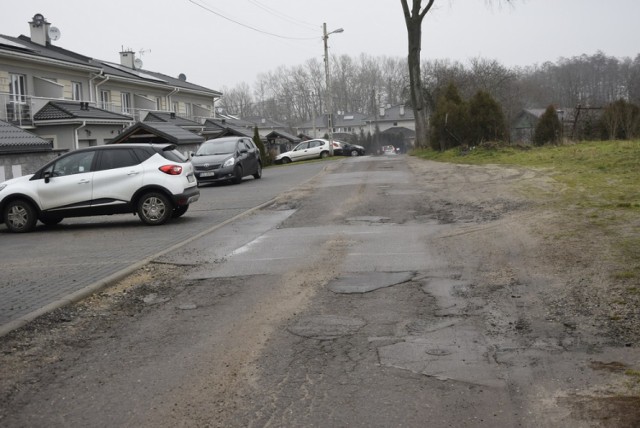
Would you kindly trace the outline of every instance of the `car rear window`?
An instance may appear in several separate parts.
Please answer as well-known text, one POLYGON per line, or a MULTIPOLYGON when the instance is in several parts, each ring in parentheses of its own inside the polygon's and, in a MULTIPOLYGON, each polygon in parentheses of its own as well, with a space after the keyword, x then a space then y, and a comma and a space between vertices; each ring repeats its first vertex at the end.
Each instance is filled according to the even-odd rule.
POLYGON ((183 162, 181 163, 187 162, 188 159, 181 153, 177 150, 175 149, 170 146, 168 146, 159 153, 165 158, 171 161, 176 162, 183 162))

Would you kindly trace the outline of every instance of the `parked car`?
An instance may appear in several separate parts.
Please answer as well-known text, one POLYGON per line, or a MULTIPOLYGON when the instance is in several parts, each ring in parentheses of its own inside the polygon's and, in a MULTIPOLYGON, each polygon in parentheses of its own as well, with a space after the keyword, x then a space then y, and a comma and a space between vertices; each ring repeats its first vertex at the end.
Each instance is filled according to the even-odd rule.
POLYGON ((295 161, 297 161, 318 158, 324 158, 329 156, 329 141, 322 139, 313 139, 299 143, 293 150, 277 155, 274 161, 277 164, 286 164, 295 161))
POLYGON ((333 151, 333 155, 338 156, 342 155, 343 153, 343 147, 345 143, 338 141, 334 140, 333 142, 332 140, 333 151))
POLYGON ((34 229, 38 219, 47 226, 59 223, 66 217, 73 217, 130 213, 137 214, 144 223, 151 225, 163 224, 172 217, 179 217, 186 212, 190 204, 198 200, 200 194, 197 187, 192 164, 171 144, 114 144, 81 149, 67 153, 46 164, 33 174, 11 179, 0 184, 0 218, 11 232, 28 232, 34 229))
POLYGON ((195 169, 195 174, 198 184, 228 181, 237 184, 241 182, 243 177, 251 175, 256 179, 260 179, 262 175, 262 163, 260 151, 252 140, 246 137, 224 137, 203 142, 191 159, 195 169))
POLYGON ((347 143, 343 143, 342 152, 340 153, 344 156, 361 156, 365 155, 365 148, 362 146, 354 144, 347 143))
POLYGON ((396 155, 397 153, 396 148, 392 145, 387 145, 382 147, 382 154, 385 155, 396 155))

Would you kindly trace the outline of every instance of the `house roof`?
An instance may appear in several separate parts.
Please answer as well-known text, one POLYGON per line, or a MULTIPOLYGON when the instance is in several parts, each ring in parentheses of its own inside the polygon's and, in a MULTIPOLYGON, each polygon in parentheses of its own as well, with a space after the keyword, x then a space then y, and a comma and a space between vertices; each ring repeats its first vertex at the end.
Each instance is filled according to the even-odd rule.
MULTIPOLYGON (((348 127, 361 126, 365 125, 366 114, 351 112, 349 113, 340 113, 332 115, 334 127, 348 127)), ((313 128, 314 124, 318 128, 325 128, 329 125, 327 123, 328 115, 324 114, 316 117, 309 121, 303 123, 297 126, 298 128, 309 129, 313 128)))
POLYGON ((236 119, 210 119, 205 120, 204 125, 205 128, 202 134, 216 135, 216 137, 229 136, 242 136, 253 137, 254 133, 254 126, 243 126, 249 122, 236 119))
POLYGON ((384 115, 379 114, 370 116, 365 120, 369 121, 387 122, 391 121, 393 122, 402 121, 414 121, 415 119, 414 113, 412 108, 402 104, 400 105, 396 105, 383 108, 384 115))
POLYGON ((52 151, 52 144, 48 141, 41 138, 36 135, 24 130, 9 123, 0 120, 0 153, 31 152, 37 152, 52 151))
POLYGON ((34 121, 60 120, 71 119, 90 119, 107 121, 132 122, 132 118, 126 115, 112 112, 92 106, 86 102, 68 101, 50 101, 34 115, 34 121))
POLYGON ((221 118, 208 118, 205 122, 205 126, 210 126, 222 128, 231 127, 242 128, 246 128, 252 131, 257 126, 253 123, 245 120, 235 118, 227 117, 221 118))
POLYGON ((78 68, 79 67, 106 76, 110 76, 118 78, 135 80, 140 84, 162 84, 167 86, 179 88, 184 91, 191 91, 216 97, 222 96, 221 92, 198 85, 179 78, 148 70, 140 69, 132 69, 116 63, 93 58, 55 46, 49 43, 45 46, 32 42, 30 38, 23 35, 15 37, 0 35, 0 56, 19 57, 29 57, 37 61, 47 62, 52 60, 63 66, 78 68))
POLYGON ((90 63, 91 58, 87 57, 65 49, 52 45, 43 46, 32 42, 29 37, 22 35, 17 38, 0 34, 0 52, 4 52, 6 56, 13 54, 22 56, 27 55, 37 59, 45 59, 68 63, 68 65, 81 66, 95 69, 98 72, 100 68, 90 63))
POLYGON ((289 141, 293 143, 297 143, 302 141, 302 139, 296 136, 286 132, 282 131, 275 130, 270 132, 264 137, 269 141, 279 139, 284 139, 289 141))
POLYGON ((272 119, 265 118, 261 116, 251 116, 249 117, 243 117, 243 121, 250 123, 259 128, 270 128, 268 129, 281 128, 285 129, 289 127, 285 124, 276 121, 272 119))
POLYGON ((137 122, 126 129, 108 144, 131 143, 163 143, 168 142, 179 145, 190 144, 198 144, 204 141, 205 138, 192 132, 170 123, 160 122, 137 122))
POLYGON ((195 121, 178 116, 171 112, 149 112, 145 118, 143 122, 164 122, 171 123, 177 126, 184 127, 195 127, 200 128, 203 126, 201 124, 195 121))

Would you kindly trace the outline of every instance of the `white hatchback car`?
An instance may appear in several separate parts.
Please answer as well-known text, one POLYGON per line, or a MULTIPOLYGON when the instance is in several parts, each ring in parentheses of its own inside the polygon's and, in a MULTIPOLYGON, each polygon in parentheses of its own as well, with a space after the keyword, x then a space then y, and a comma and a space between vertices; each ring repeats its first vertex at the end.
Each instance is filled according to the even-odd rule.
POLYGON ((151 225, 159 225, 186 212, 190 204, 198 200, 200 195, 191 162, 170 144, 117 144, 91 147, 70 152, 51 161, 33 174, 11 179, 0 184, 0 218, 11 232, 28 232, 33 230, 38 220, 47 225, 57 224, 67 217, 132 213, 137 214, 144 223, 151 225))
POLYGON ((319 158, 326 158, 330 153, 330 148, 328 140, 322 139, 313 139, 299 143, 293 150, 277 155, 275 159, 275 164, 286 164, 295 161, 319 158))

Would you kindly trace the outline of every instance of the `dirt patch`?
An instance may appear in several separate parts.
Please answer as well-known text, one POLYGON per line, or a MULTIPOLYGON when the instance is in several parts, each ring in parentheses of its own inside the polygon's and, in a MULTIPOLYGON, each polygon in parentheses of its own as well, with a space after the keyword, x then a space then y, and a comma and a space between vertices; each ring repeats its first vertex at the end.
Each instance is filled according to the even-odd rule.
MULTIPOLYGON (((557 352, 596 352, 604 347, 627 349, 640 348, 640 293, 637 286, 637 267, 629 266, 622 243, 640 239, 637 221, 624 211, 595 212, 581 207, 564 205, 558 196, 565 190, 546 172, 494 166, 454 166, 410 159, 409 163, 415 175, 424 179, 428 191, 419 205, 417 220, 434 220, 441 224, 460 225, 454 233, 444 234, 437 243, 441 252, 474 269, 475 281, 467 288, 466 297, 482 299, 486 310, 487 335, 509 339, 523 349, 543 348, 557 352)), ((635 372, 637 361, 592 361, 589 366, 595 372, 608 374, 597 389, 584 389, 554 400, 556 405, 570 409, 571 417, 587 426, 622 427, 640 426, 640 393, 635 372)), ((470 299, 469 312, 478 311, 470 299)))

